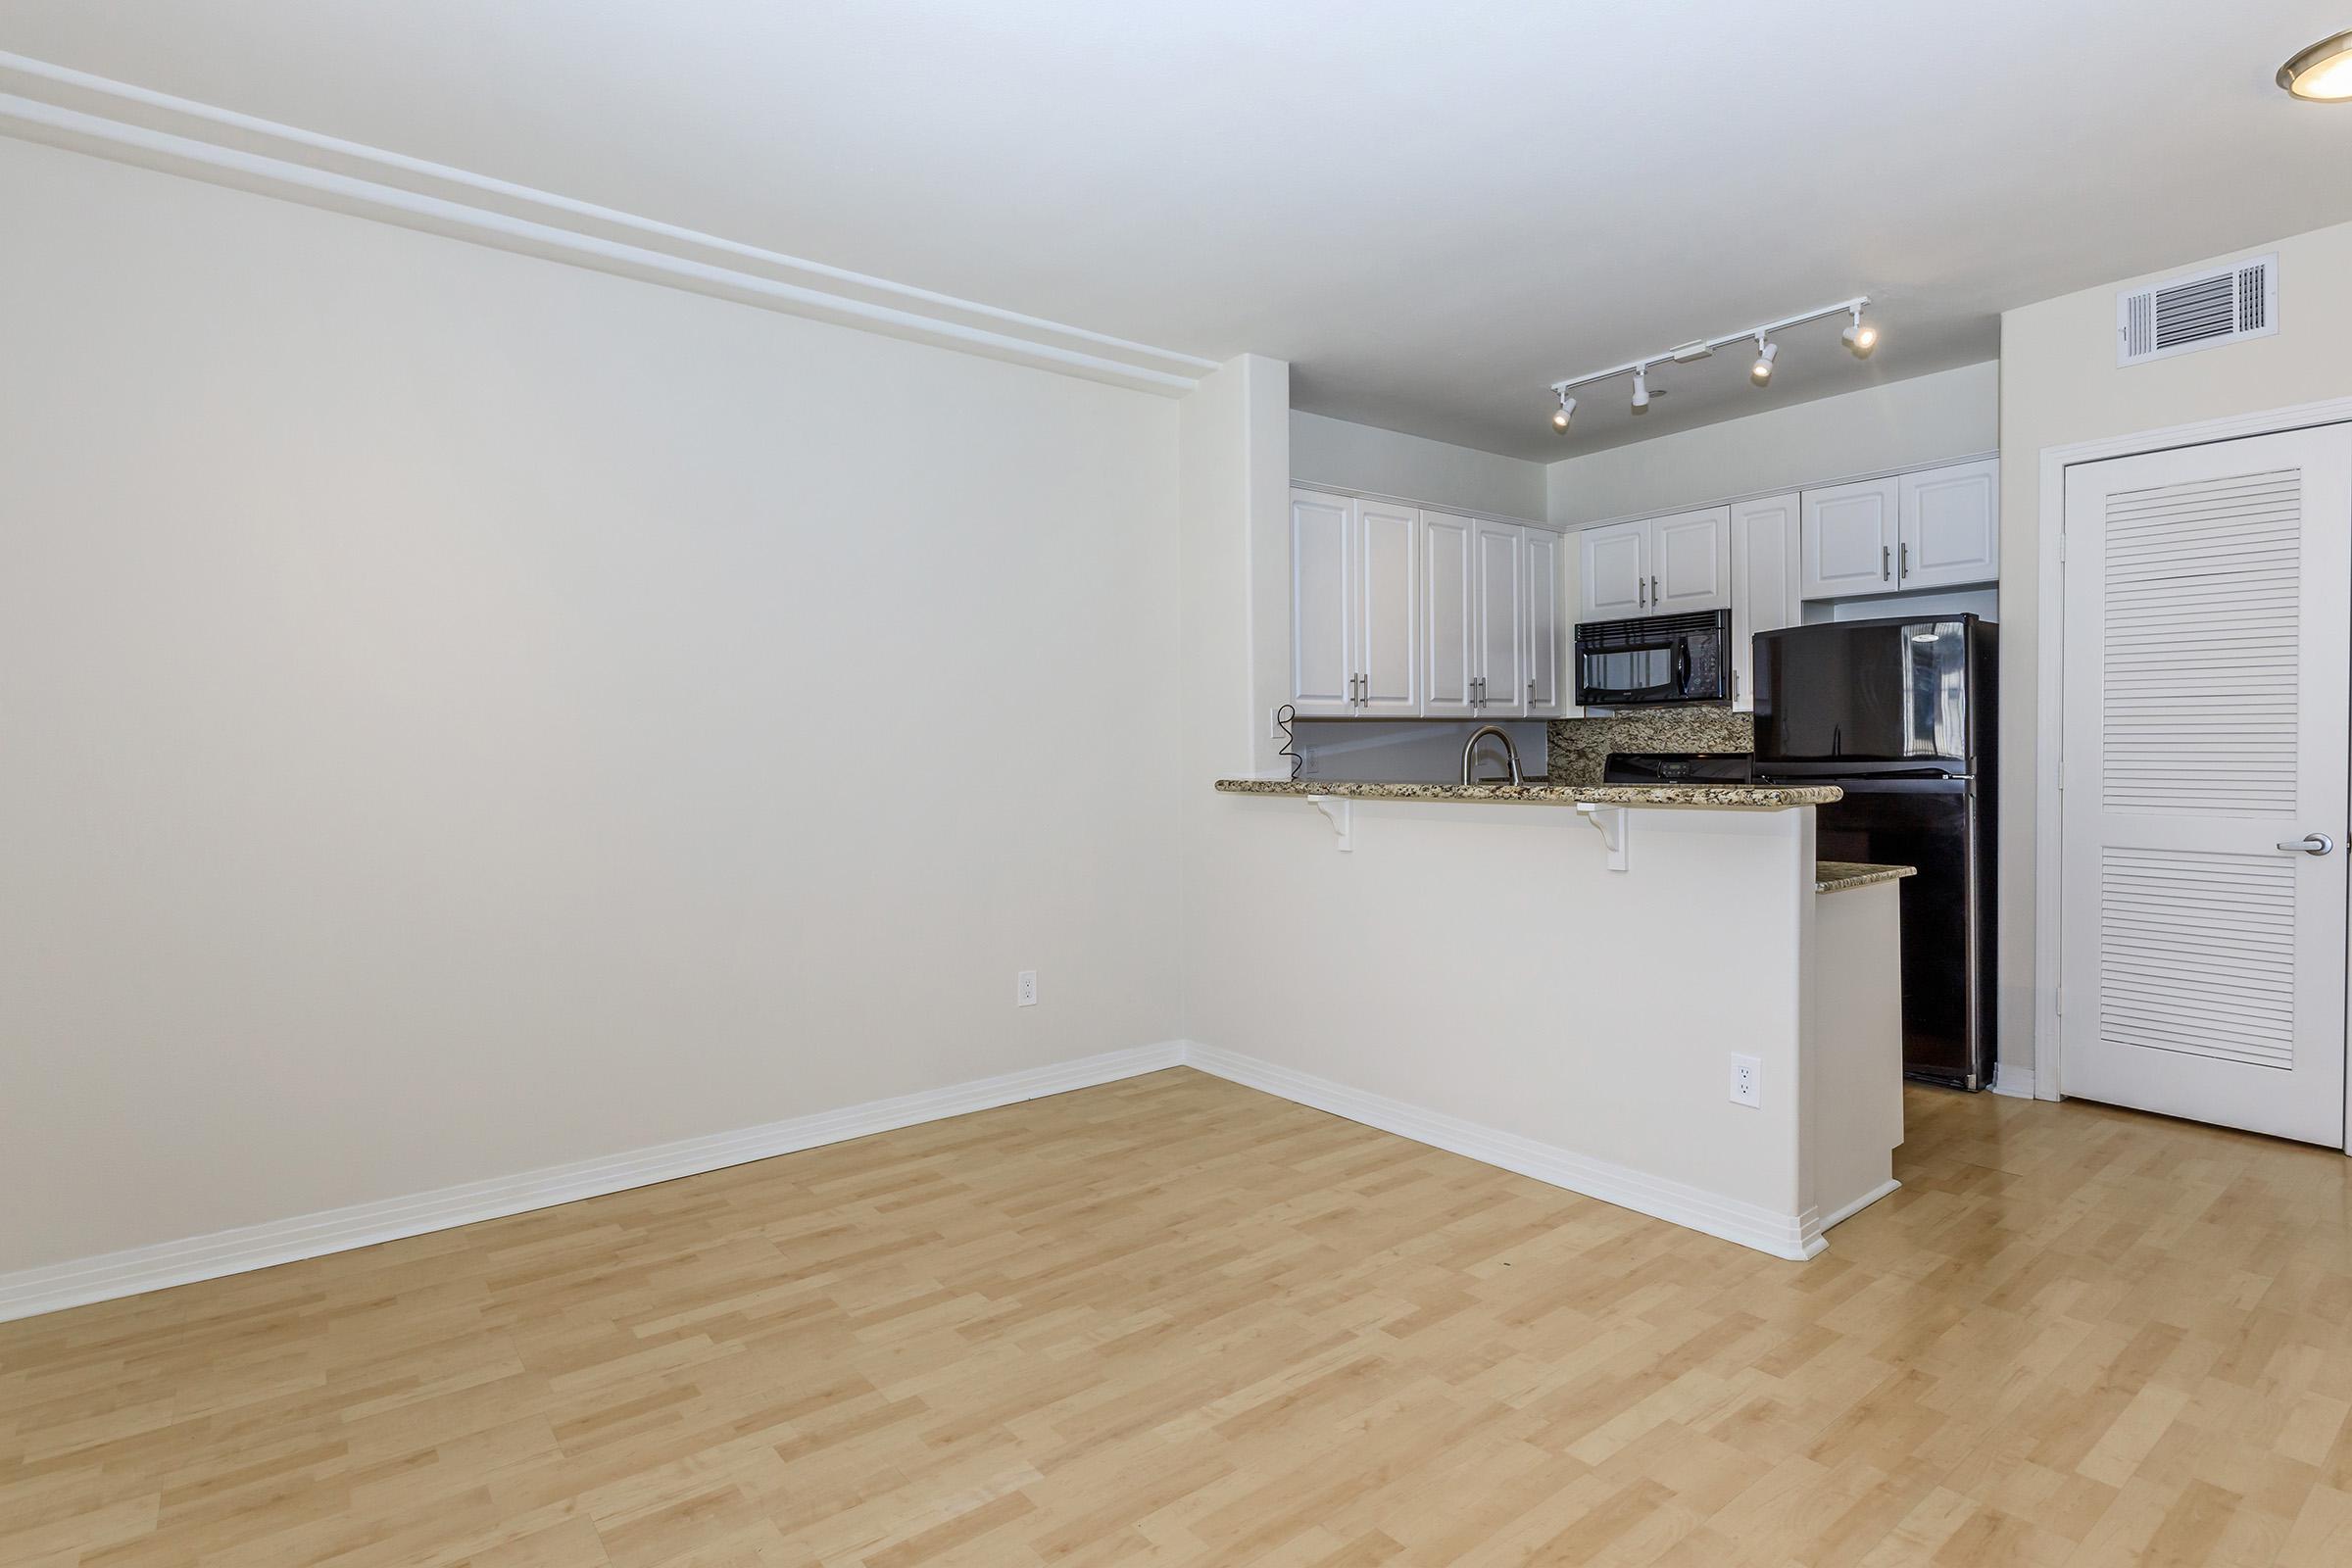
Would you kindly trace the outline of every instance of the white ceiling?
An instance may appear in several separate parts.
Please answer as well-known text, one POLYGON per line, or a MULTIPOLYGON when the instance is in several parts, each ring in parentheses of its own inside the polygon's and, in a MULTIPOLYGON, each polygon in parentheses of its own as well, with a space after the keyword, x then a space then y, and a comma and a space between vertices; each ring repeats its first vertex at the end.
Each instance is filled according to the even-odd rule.
POLYGON ((2352 23, 2352 0, 1983 0, 1965 7, 1850 0, 1430 4, 1412 0, 1211 0, 1152 8, 1075 0, 3 0, 0 48, 849 269, 1216 359, 1249 349, 1290 360, 1300 408, 1523 457, 1547 459, 1994 356, 2000 309, 2352 218, 2352 109, 2294 103, 2270 81, 2286 55, 2352 23), (1836 350, 1834 324, 1791 334, 1771 393, 1752 392, 1737 353, 1652 377, 1667 394, 1638 423, 1608 389, 1589 395, 1568 439, 1547 429, 1550 380, 1857 292, 1881 298, 1886 346, 1865 366, 1836 350))

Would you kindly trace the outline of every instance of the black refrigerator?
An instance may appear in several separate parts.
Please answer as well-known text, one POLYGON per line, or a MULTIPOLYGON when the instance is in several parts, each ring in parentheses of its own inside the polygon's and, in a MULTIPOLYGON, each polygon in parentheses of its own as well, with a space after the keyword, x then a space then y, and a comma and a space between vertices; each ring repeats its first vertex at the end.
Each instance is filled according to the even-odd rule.
POLYGON ((1907 1075, 1975 1091, 1991 1087, 1996 1057, 1994 983, 1997 699, 1997 626, 1971 614, 1911 616, 1816 624, 1759 633, 1754 638, 1755 776, 1760 780, 1838 784, 1845 799, 1818 809, 1817 854, 1824 859, 1913 865, 1919 874, 1900 883, 1904 1067, 1907 1075))

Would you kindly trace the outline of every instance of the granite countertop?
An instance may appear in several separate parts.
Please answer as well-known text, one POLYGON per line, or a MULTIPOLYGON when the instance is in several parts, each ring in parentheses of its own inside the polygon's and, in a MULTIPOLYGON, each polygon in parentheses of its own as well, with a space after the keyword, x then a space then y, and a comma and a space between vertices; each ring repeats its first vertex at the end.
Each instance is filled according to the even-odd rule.
POLYGON ((1477 803, 1526 803, 1778 809, 1829 804, 1842 799, 1842 791, 1834 785, 1792 786, 1754 786, 1712 784, 1665 785, 1575 785, 1535 780, 1514 786, 1503 781, 1464 785, 1446 782, 1361 782, 1309 779, 1227 779, 1216 780, 1215 789, 1225 793, 1276 796, 1477 803))
POLYGON ((1816 893, 1834 893, 1884 882, 1890 882, 1916 875, 1916 868, 1912 866, 1819 860, 1816 864, 1816 893))

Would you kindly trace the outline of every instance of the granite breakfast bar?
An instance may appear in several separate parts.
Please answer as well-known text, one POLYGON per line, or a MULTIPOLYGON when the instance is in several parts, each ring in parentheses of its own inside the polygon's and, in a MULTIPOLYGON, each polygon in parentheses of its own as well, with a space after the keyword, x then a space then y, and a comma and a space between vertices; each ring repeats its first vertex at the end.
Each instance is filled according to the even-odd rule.
POLYGON ((1561 1020, 1554 1049, 1532 1056, 1503 1030, 1420 1025, 1444 1039, 1441 1072, 1391 1052, 1331 1047, 1339 1092, 1328 1107, 1787 1258, 1814 1256, 1830 1227, 1894 1190, 1892 1151, 1902 1140, 1897 881, 1911 868, 1816 860, 1813 808, 1841 799, 1837 787, 1399 782, 1226 778, 1213 786, 1259 835, 1267 884, 1297 899, 1293 942, 1336 942, 1379 958, 1358 965, 1350 996, 1319 999, 1322 1024, 1359 1017, 1364 1034, 1394 1037, 1398 1015, 1418 1013, 1434 967, 1469 1014, 1490 1006, 1484 987, 1518 986, 1561 1020))

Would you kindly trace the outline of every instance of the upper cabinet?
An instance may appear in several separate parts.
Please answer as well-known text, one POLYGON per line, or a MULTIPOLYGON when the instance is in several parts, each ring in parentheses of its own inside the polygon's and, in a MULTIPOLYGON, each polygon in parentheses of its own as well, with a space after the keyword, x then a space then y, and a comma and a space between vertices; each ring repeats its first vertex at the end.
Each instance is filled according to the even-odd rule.
POLYGON ((1730 508, 1716 508, 1584 530, 1580 535, 1580 620, 1599 620, 1728 608, 1732 602, 1730 508))
POLYGON ((1671 613, 1715 611, 1732 607, 1731 508, 1717 507, 1650 519, 1651 587, 1649 612, 1671 613))
POLYGON ((1803 491, 1801 506, 1801 595, 1808 600, 1895 591, 1895 551, 1899 529, 1899 480, 1889 478, 1803 491))
POLYGON ((1732 694, 1735 710, 1752 710, 1752 641, 1754 634, 1799 623, 1802 618, 1800 587, 1800 503, 1796 493, 1737 503, 1730 508, 1730 523, 1734 654, 1732 694))
POLYGON ((1425 510, 1422 529, 1424 616, 1423 714, 1467 717, 1474 713, 1478 665, 1476 647, 1477 619, 1473 599, 1473 537, 1477 524, 1468 517, 1425 510))
POLYGON ((1802 597, 1811 600, 1987 584, 1998 580, 1998 460, 1983 460, 1870 481, 1804 491, 1802 498, 1802 597))
POLYGON ((1353 503, 1349 498, 1294 490, 1291 505, 1292 619, 1292 699, 1300 716, 1346 716, 1353 713, 1360 683, 1358 636, 1353 610, 1357 577, 1352 543, 1354 528, 1353 503))
POLYGON ((1540 528, 1523 529, 1526 555, 1525 578, 1527 662, 1523 671, 1526 694, 1523 716, 1540 717, 1559 716, 1566 711, 1564 689, 1566 621, 1562 613, 1562 567, 1566 552, 1559 536, 1540 528))
POLYGON ((1578 537, 1580 556, 1580 620, 1604 620, 1636 616, 1647 612, 1650 558, 1648 523, 1634 522, 1583 530, 1578 537))
POLYGON ((1324 493, 1294 490, 1291 508, 1293 702, 1299 716, 1354 716, 1378 713, 1412 715, 1419 711, 1420 515, 1417 510, 1324 493))
POLYGON ((1563 712, 1561 675, 1565 665, 1561 540, 1544 529, 1298 488, 1291 496, 1293 705, 1300 717, 1544 717, 1563 712))
POLYGON ((1420 712, 1419 660, 1420 540, 1421 514, 1417 509, 1379 502, 1354 502, 1356 555, 1359 562, 1359 668, 1361 672, 1356 712, 1368 715, 1412 716, 1420 712))
POLYGON ((1987 460, 1904 475, 1900 482, 1901 536, 1898 543, 1897 583, 1905 590, 1987 583, 1998 579, 1998 461, 1987 460))

